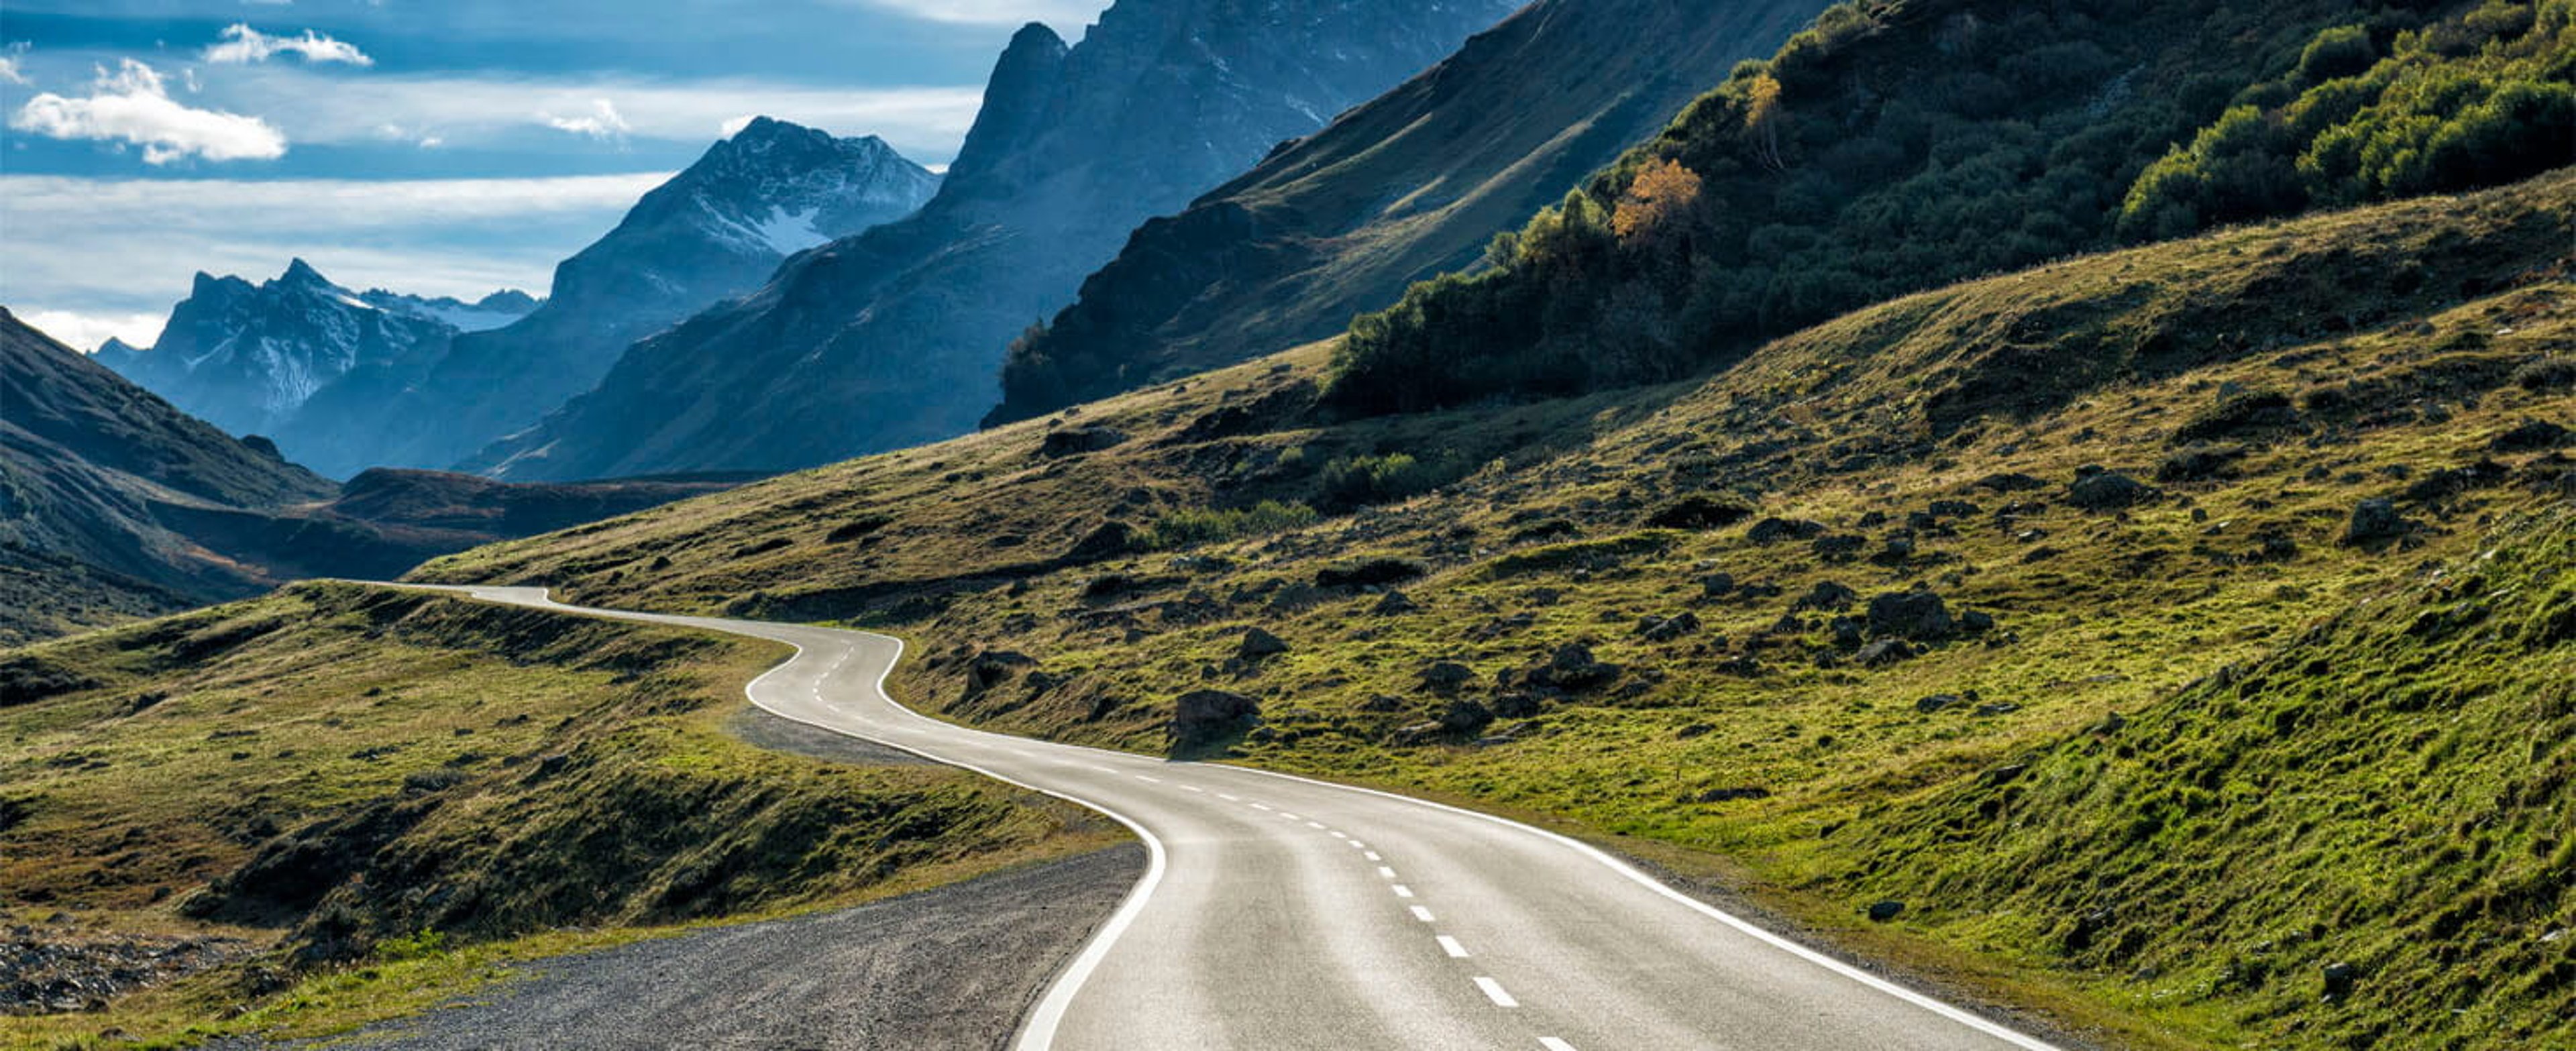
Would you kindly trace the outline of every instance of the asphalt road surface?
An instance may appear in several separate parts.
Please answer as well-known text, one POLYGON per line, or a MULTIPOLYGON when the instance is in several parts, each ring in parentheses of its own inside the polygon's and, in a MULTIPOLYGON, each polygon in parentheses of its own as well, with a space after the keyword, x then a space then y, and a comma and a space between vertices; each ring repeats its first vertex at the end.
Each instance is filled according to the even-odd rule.
POLYGON ((1562 836, 1460 808, 1238 767, 1178 762, 976 731, 931 719, 892 702, 880 685, 903 651, 893 637, 808 626, 580 609, 554 604, 538 588, 452 588, 489 600, 750 635, 796 645, 799 654, 749 685, 754 704, 790 719, 889 745, 1096 808, 1136 831, 1150 852, 1146 874, 1021 1021, 1017 1049, 1531 1049, 1537 1051, 1732 1049, 2046 1049, 2052 1045, 1796 945, 1676 890, 1592 847, 1562 836))

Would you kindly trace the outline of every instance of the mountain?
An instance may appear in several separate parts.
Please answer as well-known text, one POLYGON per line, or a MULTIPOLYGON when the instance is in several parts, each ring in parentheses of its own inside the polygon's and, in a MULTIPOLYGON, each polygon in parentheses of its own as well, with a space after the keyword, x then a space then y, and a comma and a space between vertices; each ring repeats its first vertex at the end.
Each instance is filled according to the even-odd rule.
POLYGON ((1508 13, 1506 0, 1394 3, 1387 0, 1120 0, 1072 47, 1041 24, 1022 28, 996 63, 981 110, 937 195, 913 217, 795 256, 755 294, 713 308, 629 348, 598 385, 531 430, 482 451, 464 467, 510 478, 575 478, 665 470, 791 468, 967 431, 993 402, 1000 358, 1011 335, 1064 305, 1084 275, 1109 259, 1140 220, 1172 210, 1256 162, 1283 139, 1317 130, 1335 113, 1401 82, 1508 13))
POLYGON ((1711 873, 1809 936, 1871 959, 1933 960, 1974 999, 2046 1012, 2090 1046, 2133 1048, 2576 1047, 2570 867, 2566 784, 2576 772, 2576 510, 2576 284, 2566 263, 2576 170, 2493 190, 2415 198, 2053 262, 1886 301, 1761 345, 1740 360, 1664 384, 1365 417, 1323 403, 1332 347, 1319 344, 963 438, 801 472, 589 529, 480 548, 422 567, 422 581, 545 584, 566 600, 623 608, 870 623, 907 644, 888 689, 934 715, 1007 731, 1164 755, 1185 693, 1220 689, 1259 713, 1219 745, 1238 764, 1399 788, 1532 815, 1679 873, 1711 873))
POLYGON ((738 485, 744 475, 634 479, 567 485, 518 485, 438 472, 369 470, 343 487, 285 460, 265 437, 235 438, 0 311, 0 507, 0 641, 15 642, 254 594, 285 580, 315 576, 388 577, 431 557, 498 539, 564 528, 738 485))
POLYGON ((1467 42, 1456 54, 1198 199, 1181 213, 1145 222, 1114 261, 1084 280, 1079 298, 1045 328, 1012 345, 1002 376, 1003 401, 986 423, 1025 418, 1169 377, 1225 365, 1339 332, 1354 314, 1384 307, 1415 281, 1473 264, 1495 231, 1515 227, 1670 120, 1683 105, 1724 78, 1737 61, 1769 53, 1824 6, 1820 0, 1542 0, 1467 42))
POLYGON ((470 305, 451 298, 429 300, 378 290, 359 293, 333 283, 299 257, 279 277, 257 285, 237 277, 196 274, 190 295, 175 306, 155 346, 141 351, 114 340, 100 349, 100 362, 171 401, 177 407, 234 434, 272 434, 299 413, 315 393, 353 373, 410 367, 444 354, 452 337, 465 328, 507 324, 536 305, 525 293, 501 292, 470 305))
POLYGON ((443 353, 409 369, 396 366, 356 375, 315 395, 305 411, 275 434, 281 446, 327 472, 343 476, 372 465, 443 467, 538 418, 596 382, 627 344, 713 303, 753 290, 789 255, 910 214, 929 198, 940 179, 873 136, 848 139, 762 116, 713 146, 693 165, 644 196, 611 232, 559 265, 548 301, 506 327, 459 336, 443 353))

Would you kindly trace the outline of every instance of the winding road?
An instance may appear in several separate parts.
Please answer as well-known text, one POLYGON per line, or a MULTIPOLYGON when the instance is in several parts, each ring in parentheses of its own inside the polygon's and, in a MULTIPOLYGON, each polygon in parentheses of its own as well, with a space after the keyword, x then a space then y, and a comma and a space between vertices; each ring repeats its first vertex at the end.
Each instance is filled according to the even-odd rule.
POLYGON ((1227 765, 1184 763, 977 731, 928 718, 892 702, 880 686, 903 650, 890 636, 808 626, 590 609, 552 603, 541 588, 440 588, 500 603, 754 636, 795 645, 798 654, 748 685, 752 703, 786 718, 878 742, 1093 808, 1131 828, 1151 851, 1149 871, 1026 1015, 1013 1046, 1024 1051, 1260 1048, 1599 1051, 1646 1049, 2050 1049, 2052 1045, 1813 952, 1683 894, 1587 844, 1508 820, 1401 796, 1227 765))

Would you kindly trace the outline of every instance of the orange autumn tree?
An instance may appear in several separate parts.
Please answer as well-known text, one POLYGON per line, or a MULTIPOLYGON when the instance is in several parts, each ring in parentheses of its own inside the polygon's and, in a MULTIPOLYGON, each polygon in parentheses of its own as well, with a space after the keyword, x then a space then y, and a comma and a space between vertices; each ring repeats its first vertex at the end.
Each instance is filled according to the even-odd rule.
POLYGON ((1639 244, 1657 239, 1676 224, 1698 200, 1702 189, 1701 177, 1675 160, 1663 159, 1648 164, 1636 177, 1621 197, 1612 215, 1612 230, 1622 243, 1639 244))

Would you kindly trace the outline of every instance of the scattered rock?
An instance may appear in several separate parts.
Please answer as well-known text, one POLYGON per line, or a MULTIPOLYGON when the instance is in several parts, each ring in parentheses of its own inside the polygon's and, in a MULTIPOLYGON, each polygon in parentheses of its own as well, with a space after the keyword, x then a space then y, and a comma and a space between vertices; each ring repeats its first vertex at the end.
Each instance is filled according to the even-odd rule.
POLYGON ((1756 786, 1738 786, 1708 789, 1697 794, 1695 800, 1701 803, 1710 803, 1743 800, 1756 800, 1770 797, 1772 793, 1767 789, 1756 786))
POLYGON ((1676 740, 1689 740, 1712 732, 1716 728, 1710 723, 1694 723, 1683 727, 1676 731, 1675 736, 1676 740))
POLYGON ((1267 657, 1290 652, 1289 644, 1274 634, 1258 626, 1252 626, 1245 629, 1237 649, 1237 656, 1246 661, 1257 661, 1267 657))
POLYGON ((2321 972, 2324 1000, 2339 1001, 2349 997, 2362 973, 2358 966, 2341 961, 2325 965, 2321 972))
POLYGON ((2012 492, 2037 490, 2048 488, 2048 483, 2037 477, 2019 472, 2003 472, 1988 475, 1975 482, 1975 487, 1995 492, 2012 492))
POLYGON ((2552 422, 2536 419, 2528 419, 2490 441, 2490 449, 2500 452, 2538 451, 2564 447, 2576 443, 2576 431, 2552 422))
POLYGON ((1393 558, 1373 558, 1354 563, 1321 568, 1315 575, 1315 586, 1326 588, 1384 587, 1420 578, 1428 572, 1422 563, 1407 559, 1393 558))
POLYGON ((1548 662, 1530 669, 1522 678, 1533 686, 1578 693, 1600 688, 1617 679, 1623 670, 1617 665, 1598 661, 1586 645, 1579 643, 1569 643, 1557 649, 1548 662))
POLYGON ((2356 505, 2351 515, 2343 540, 2347 545, 2365 545, 2389 541, 2401 538, 2413 530, 2414 524, 2399 513, 2392 499, 2382 497, 2365 499, 2356 505))
POLYGON ((1390 743, 1400 747, 1408 747, 1431 743, 1439 739, 1445 731, 1441 722, 1433 721, 1410 724, 1399 728, 1390 736, 1390 743))
POLYGON ((1995 618, 1987 612, 1975 610, 1962 611, 1957 618, 1957 627, 1963 633, 1973 635, 1981 635, 1994 629, 1997 625, 1995 618))
POLYGON ((1053 430, 1046 434, 1038 451, 1042 457, 1057 458, 1100 451, 1117 446, 1128 440, 1128 434, 1104 425, 1089 425, 1053 430))
POLYGON ((1935 500, 1927 508, 1928 513, 1937 517, 1965 517, 1977 515, 1982 510, 1975 504, 1967 501, 1955 500, 1935 500))
POLYGON ((1754 509, 1739 502, 1723 501, 1703 495, 1693 495, 1659 509, 1645 519, 1644 524, 1650 527, 1701 530, 1713 529, 1732 525, 1751 516, 1754 509))
POLYGON ((1900 638, 1921 642, 1936 641, 1947 638, 1954 633, 1955 624, 1943 601, 1938 595, 1928 591, 1888 592, 1872 599, 1868 607, 1868 626, 1872 634, 1881 638, 1900 638))
POLYGON ((1393 616, 1414 613, 1420 611, 1421 607, 1402 591, 1389 589, 1371 609, 1374 616, 1393 616))
POLYGON ((1754 525, 1747 533, 1747 539, 1753 542, 1766 544, 1783 540, 1812 540, 1825 534, 1828 530, 1824 524, 1808 520, 1792 520, 1773 517, 1764 519, 1754 525))
POLYGON ((1698 632, 1702 626, 1695 614, 1686 611, 1677 615, 1665 618, 1645 617, 1639 623, 1635 632, 1643 639, 1653 642, 1665 642, 1698 632))
POLYGON ((2020 705, 2009 702, 1994 702, 1981 705, 1974 709, 1973 714, 1979 717, 1993 717, 2012 713, 2020 710, 2020 705))
POLYGON ((1544 700, 1532 694, 1516 692, 1501 694, 1495 697, 1492 705, 1495 715, 1501 718, 1526 719, 1540 714, 1544 709, 1544 700))
POLYGON ((1380 694, 1369 697, 1358 706, 1360 711, 1381 714, 1399 711, 1404 707, 1403 699, 1392 695, 1380 694))
POLYGON ((1732 575, 1725 573, 1716 573, 1701 578, 1702 599, 1715 599, 1723 597, 1736 590, 1736 582, 1732 575))
POLYGON ((2068 488, 2068 500, 2076 506, 2089 511, 2102 512, 2126 509, 2153 498, 2156 490, 2124 474, 2095 467, 2079 468, 2079 476, 2068 488))
POLYGON ((1883 900, 1872 903, 1867 909, 1867 917, 1873 922, 1887 922, 1894 919, 1903 912, 1906 906, 1903 902, 1894 900, 1883 900))
POLYGON ((1129 551, 1136 541, 1136 531, 1124 521, 1110 520, 1097 527, 1067 550, 1065 558, 1077 561, 1097 560, 1112 557, 1129 551))
POLYGON ((1794 608, 1800 610, 1844 610, 1859 599, 1858 591, 1840 583, 1828 580, 1820 582, 1796 602, 1794 608))
POLYGON ((1934 713, 1966 703, 1964 699, 1958 695, 1942 693, 1925 696, 1915 703, 1915 708, 1919 713, 1928 714, 1934 713))
POLYGON ((1817 538, 1811 544, 1811 548, 1818 557, 1827 561, 1845 561, 1857 556, 1867 547, 1867 538, 1858 535, 1848 534, 1837 534, 1817 538))
POLYGON ((1177 748, 1193 748, 1213 743, 1233 734, 1247 730, 1259 719, 1259 703, 1249 696, 1221 690, 1203 689, 1184 694, 1177 699, 1168 734, 1177 748))
POLYGON ((1880 667, 1918 656, 1918 649, 1901 639, 1883 638, 1871 642, 1861 648, 1852 658, 1864 667, 1880 667))
POLYGON ((1441 661, 1424 668, 1419 677, 1424 687, 1438 693, 1452 693, 1474 680, 1473 670, 1461 663, 1450 661, 1441 661))
POLYGON ((1449 703, 1443 711, 1439 721, 1442 728, 1449 733, 1460 735, 1472 734, 1491 724, 1496 717, 1494 712, 1479 702, 1469 699, 1458 699, 1449 703))

